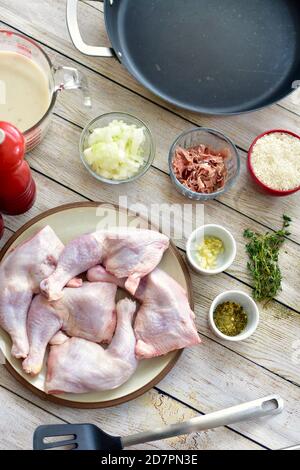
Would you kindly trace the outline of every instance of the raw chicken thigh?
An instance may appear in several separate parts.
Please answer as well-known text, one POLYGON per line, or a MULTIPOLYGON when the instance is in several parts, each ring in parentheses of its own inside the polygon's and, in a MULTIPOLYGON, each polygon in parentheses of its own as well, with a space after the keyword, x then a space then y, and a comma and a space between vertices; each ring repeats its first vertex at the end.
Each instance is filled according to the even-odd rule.
MULTIPOLYGON (((199 344, 201 342, 194 322, 195 316, 189 305, 186 293, 183 289, 176 281, 163 271, 157 268, 150 274, 142 279, 136 292, 135 296, 142 304, 137 314, 135 322, 134 329, 137 341, 136 350, 136 355, 138 359, 149 358, 166 354, 171 351, 199 344)), ((118 279, 106 272, 102 266, 98 266, 89 270, 87 276, 90 281, 94 281, 111 282, 116 284, 120 287, 125 287, 125 280, 118 279)))
POLYGON ((171 351, 199 344, 201 342, 194 322, 195 316, 189 305, 188 299, 184 290, 177 282, 162 270, 157 269, 144 279, 143 279, 136 294, 137 299, 141 300, 142 304, 135 321, 134 329, 137 341, 136 350, 136 355, 138 359, 149 358, 164 355, 171 351))
POLYGON ((41 370, 46 349, 49 342, 60 329, 64 330, 69 336, 80 337, 98 343, 104 342, 108 344, 111 340, 116 326, 115 299, 117 288, 116 286, 108 283, 90 283, 86 282, 82 287, 76 288, 65 288, 63 292, 63 297, 59 301, 50 302, 41 295, 36 296, 33 301, 29 310, 27 322, 27 329, 30 347, 29 354, 23 363, 23 369, 28 373, 34 375, 38 374, 41 370))
POLYGON ((90 234, 82 236, 72 241, 67 245, 60 258, 55 272, 49 277, 41 282, 41 292, 50 300, 56 300, 61 297, 63 287, 74 277, 100 263, 106 267, 107 271, 113 274, 118 278, 127 278, 126 283, 126 289, 133 295, 134 295, 141 279, 152 271, 159 263, 164 252, 169 247, 169 239, 164 235, 155 231, 122 227, 107 231, 100 231, 90 234))
POLYGON ((154 269, 160 262, 164 253, 169 246, 169 239, 164 235, 156 231, 131 229, 127 228, 115 231, 111 231, 106 234, 104 248, 104 254, 102 262, 108 272, 120 279, 127 278, 125 282, 125 287, 130 294, 134 295, 139 285, 140 280, 154 269))
POLYGON ((12 348, 12 355, 17 358, 26 358, 29 351, 29 347, 26 329, 26 323, 28 311, 33 295, 39 291, 39 285, 42 280, 53 272, 56 266, 58 259, 64 248, 64 246, 52 229, 48 225, 33 237, 10 252, 0 266, 0 326, 10 334, 13 343, 12 348))
POLYGON ((178 283, 164 272, 156 268, 169 244, 169 238, 155 231, 131 228, 120 228, 105 230, 82 236, 72 241, 65 247, 48 225, 29 240, 12 251, 0 265, 0 326, 10 334, 13 342, 12 353, 16 358, 23 358, 23 368, 28 374, 35 375, 41 371, 47 347, 51 345, 47 364, 46 391, 51 394, 64 393, 82 393, 115 389, 127 381, 136 370, 139 359, 150 358, 200 343, 194 320, 195 316, 191 309, 185 292, 178 283), (115 300, 118 286, 128 291, 141 303, 133 325, 136 303, 128 299, 121 300, 116 307, 115 300), (86 271, 89 282, 84 282, 75 276, 86 271), (106 349, 100 343, 110 344, 106 349))
POLYGON ((63 338, 61 332, 59 337, 55 337, 53 341, 55 344, 51 348, 48 360, 48 371, 46 381, 46 392, 50 394, 67 393, 84 393, 92 391, 101 391, 114 389, 120 386, 128 380, 137 368, 138 362, 135 356, 135 348, 136 342, 132 326, 132 322, 136 307, 135 303, 128 299, 123 299, 117 305, 117 326, 115 334, 111 343, 107 349, 103 349, 100 345, 80 338, 63 338))

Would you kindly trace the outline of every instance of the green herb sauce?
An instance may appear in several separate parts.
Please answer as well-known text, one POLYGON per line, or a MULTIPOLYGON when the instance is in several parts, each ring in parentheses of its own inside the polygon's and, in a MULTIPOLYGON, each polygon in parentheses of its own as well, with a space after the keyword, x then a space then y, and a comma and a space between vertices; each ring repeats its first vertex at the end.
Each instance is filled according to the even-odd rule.
POLYGON ((220 332, 227 336, 233 337, 239 335, 246 328, 248 321, 248 317, 243 307, 237 303, 231 302, 226 302, 221 304, 215 309, 214 314, 214 321, 216 325, 220 332))

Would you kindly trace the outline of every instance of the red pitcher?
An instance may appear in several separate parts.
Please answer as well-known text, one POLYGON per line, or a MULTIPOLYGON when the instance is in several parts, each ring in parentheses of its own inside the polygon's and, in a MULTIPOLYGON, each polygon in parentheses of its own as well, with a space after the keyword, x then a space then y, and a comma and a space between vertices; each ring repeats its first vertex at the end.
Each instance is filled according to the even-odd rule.
POLYGON ((25 141, 23 135, 12 125, 8 123, 0 121, 0 212, 10 215, 16 215, 24 213, 31 208, 34 203, 36 194, 36 188, 28 163, 24 160, 25 148, 25 141))

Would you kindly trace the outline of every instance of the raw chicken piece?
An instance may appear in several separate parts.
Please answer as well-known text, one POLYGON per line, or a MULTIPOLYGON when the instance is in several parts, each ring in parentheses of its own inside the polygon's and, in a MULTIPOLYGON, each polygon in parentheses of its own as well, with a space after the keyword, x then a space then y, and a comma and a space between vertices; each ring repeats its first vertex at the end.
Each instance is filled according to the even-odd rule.
POLYGON ((56 300, 61 297, 63 287, 67 284, 70 279, 100 263, 106 267, 107 271, 113 274, 118 278, 126 277, 126 288, 133 296, 138 286, 141 278, 153 270, 159 263, 164 252, 169 247, 169 239, 160 233, 155 231, 122 227, 114 230, 96 232, 92 234, 82 236, 74 240, 67 245, 60 258, 55 272, 49 277, 41 282, 41 292, 50 300, 56 300))
POLYGON ((54 338, 54 342, 59 344, 51 346, 48 362, 48 370, 45 388, 48 394, 69 393, 84 393, 92 391, 98 391, 111 390, 120 386, 128 380, 137 368, 138 362, 135 356, 135 348, 136 342, 132 326, 132 322, 136 307, 135 303, 128 299, 123 299, 117 305, 117 325, 116 332, 110 345, 106 350, 97 344, 80 338, 65 338, 64 344, 62 336, 54 338))
POLYGON ((70 280, 79 274, 84 272, 94 265, 102 258, 103 248, 102 249, 103 240, 98 242, 93 234, 88 234, 77 238, 68 243, 60 257, 56 269, 51 276, 43 280, 40 285, 41 292, 50 300, 57 300, 62 297, 63 288, 65 287, 70 280))
POLYGON ((162 270, 157 269, 142 281, 137 292, 136 297, 142 301, 142 305, 137 315, 134 327, 135 334, 137 339, 136 352, 137 358, 149 358, 164 355, 171 351, 199 344, 201 342, 194 322, 195 314, 191 309, 184 289, 172 278, 162 270))
POLYGON ((125 287, 130 294, 134 295, 139 285, 140 280, 152 271, 160 262, 165 251, 169 246, 169 239, 164 235, 156 231, 131 229, 126 229, 107 232, 105 239, 105 251, 102 262, 108 272, 114 275, 118 278, 126 278, 125 287))
MULTIPOLYGON (((137 341, 136 350, 137 359, 150 358, 166 354, 171 351, 199 344, 201 342, 194 322, 195 316, 189 305, 186 293, 178 283, 165 272, 157 268, 150 274, 142 279, 135 296, 142 304, 137 314, 134 329, 137 341)), ((87 276, 90 281, 112 282, 121 287, 125 286, 125 280, 120 280, 107 273, 102 266, 98 266, 89 270, 87 276)))
POLYGON ((29 354, 23 363, 23 368, 27 374, 36 375, 41 371, 46 350, 48 344, 55 334, 61 329, 63 330, 70 336, 80 337, 98 343, 110 343, 116 326, 115 299, 117 288, 114 284, 100 283, 84 283, 82 287, 76 288, 65 288, 63 292, 63 297, 59 301, 49 302, 44 296, 39 295, 34 298, 29 310, 27 322, 27 329, 30 347, 29 354))
POLYGON ((38 292, 41 280, 50 275, 55 269, 59 256, 63 250, 64 246, 51 228, 47 225, 33 237, 10 252, 0 266, 0 326, 10 334, 13 343, 12 348, 12 355, 17 358, 26 358, 29 351, 29 347, 26 329, 26 322, 28 310, 32 299, 33 294, 38 292))
MULTIPOLYGON (((109 283, 113 284, 122 289, 125 289, 126 279, 127 278, 118 278, 111 274, 101 265, 98 265, 88 270, 86 276, 89 282, 98 282, 109 283)), ((136 297, 137 292, 134 296, 136 297)))

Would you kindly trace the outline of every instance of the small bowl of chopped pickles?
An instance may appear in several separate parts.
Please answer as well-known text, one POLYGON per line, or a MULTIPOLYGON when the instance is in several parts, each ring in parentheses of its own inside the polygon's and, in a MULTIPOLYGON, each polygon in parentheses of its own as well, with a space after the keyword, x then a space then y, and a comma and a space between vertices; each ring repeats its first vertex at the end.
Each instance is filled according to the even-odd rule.
POLYGON ((89 122, 83 131, 81 135, 79 147, 81 160, 88 171, 99 181, 109 184, 115 185, 132 182, 145 174, 153 162, 155 154, 155 147, 151 132, 143 121, 127 113, 113 112, 98 117, 89 122))
POLYGON ((258 326, 260 317, 258 308, 252 297, 241 291, 229 291, 221 294, 215 298, 210 308, 209 315, 209 323, 211 328, 215 335, 224 340, 235 342, 246 340, 255 332, 258 326))
POLYGON ((236 256, 237 249, 235 240, 230 232, 222 226, 211 224, 209 225, 205 225, 199 228, 192 233, 187 242, 186 251, 188 260, 192 268, 199 273, 207 275, 216 275, 228 269, 232 264, 236 256))

